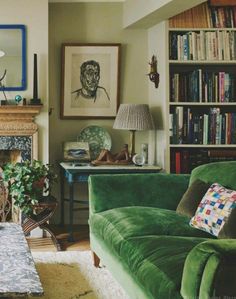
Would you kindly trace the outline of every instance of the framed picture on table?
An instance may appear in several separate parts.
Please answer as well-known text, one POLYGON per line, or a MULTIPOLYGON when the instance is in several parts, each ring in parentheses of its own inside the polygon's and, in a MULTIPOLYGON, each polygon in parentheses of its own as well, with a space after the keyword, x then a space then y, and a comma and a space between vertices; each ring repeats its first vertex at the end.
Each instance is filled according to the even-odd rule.
POLYGON ((64 161, 74 161, 87 162, 91 160, 90 155, 89 145, 88 142, 65 142, 63 147, 63 151, 64 161))
POLYGON ((64 119, 87 118, 113 118, 116 116, 119 99, 119 84, 120 62, 120 44, 86 44, 69 43, 65 44, 62 44, 62 71, 61 94, 61 118, 64 119))

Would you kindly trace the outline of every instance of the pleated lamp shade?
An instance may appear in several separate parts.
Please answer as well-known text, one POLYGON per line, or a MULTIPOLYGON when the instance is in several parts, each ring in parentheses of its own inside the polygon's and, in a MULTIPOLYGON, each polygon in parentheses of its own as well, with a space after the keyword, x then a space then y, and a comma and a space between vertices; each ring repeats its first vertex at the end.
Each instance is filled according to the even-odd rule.
POLYGON ((146 104, 121 104, 118 111, 113 127, 114 129, 135 130, 133 131, 140 130, 150 130, 154 129, 154 124, 149 108, 150 107, 146 104))
POLYGON ((150 112, 149 107, 147 104, 121 104, 118 111, 113 127, 115 129, 121 129, 128 130, 131 132, 130 137, 130 153, 131 159, 135 153, 135 131, 148 130, 152 130, 155 128, 152 116, 150 112))

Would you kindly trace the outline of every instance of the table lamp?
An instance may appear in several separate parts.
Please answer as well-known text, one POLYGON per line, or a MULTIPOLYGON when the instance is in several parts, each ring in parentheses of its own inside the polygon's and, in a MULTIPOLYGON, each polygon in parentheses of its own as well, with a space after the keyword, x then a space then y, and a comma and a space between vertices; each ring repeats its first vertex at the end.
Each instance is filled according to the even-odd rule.
POLYGON ((120 129, 129 130, 130 132, 130 155, 131 159, 134 156, 135 152, 135 131, 146 130, 150 130, 154 129, 154 124, 153 119, 150 112, 149 107, 147 104, 121 104, 118 111, 113 127, 115 129, 120 129))

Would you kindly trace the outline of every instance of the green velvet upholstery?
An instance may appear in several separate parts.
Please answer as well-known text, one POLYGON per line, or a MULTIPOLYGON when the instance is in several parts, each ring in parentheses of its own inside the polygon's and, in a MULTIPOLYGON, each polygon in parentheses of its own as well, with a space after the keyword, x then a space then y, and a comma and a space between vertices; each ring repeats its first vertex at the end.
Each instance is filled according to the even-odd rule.
POLYGON ((218 236, 218 238, 232 238, 236 239, 236 209, 233 209, 230 215, 225 224, 221 230, 218 236))
POLYGON ((189 226, 190 217, 176 213, 176 208, 191 182, 198 179, 208 182, 218 181, 232 188, 233 181, 236 182, 235 162, 233 169, 231 162, 199 166, 200 170, 195 169, 191 177, 187 175, 161 174, 103 175, 90 176, 89 183, 90 217, 89 221, 90 229, 90 240, 91 248, 101 259, 113 275, 122 285, 131 299, 208 299, 216 296, 225 295, 236 296, 236 280, 230 276, 235 273, 236 249, 236 240, 218 240, 209 234, 189 226), (229 178, 228 183, 225 178, 219 178, 218 173, 223 177, 222 166, 224 170, 224 176, 229 178), (231 170, 234 178, 231 177, 231 170))
POLYGON ((91 212, 98 212, 119 207, 130 206, 146 206, 164 208, 172 210, 175 210, 184 192, 187 190, 189 182, 189 175, 183 175, 181 176, 173 174, 169 175, 165 174, 128 174, 126 175, 98 175, 90 176, 90 182, 92 186, 89 191, 90 193, 90 198, 96 198, 96 200, 91 200, 90 207, 91 212))
POLYGON ((146 207, 134 206, 132 207, 128 207, 118 208, 95 214, 90 220, 91 230, 94 233, 100 236, 112 246, 127 238, 147 236, 152 235, 181 236, 215 238, 210 234, 194 228, 189 225, 189 217, 178 214, 174 211, 165 209, 146 207))
POLYGON ((192 217, 194 216, 199 204, 201 201, 203 197, 211 185, 210 183, 206 183, 198 179, 196 179, 189 187, 183 196, 177 207, 176 212, 187 216, 192 217))
MULTIPOLYGON (((236 271, 228 273, 221 271, 221 276, 219 276, 217 280, 218 271, 222 263, 230 265, 232 264, 236 267, 236 240, 209 240, 199 244, 192 249, 188 255, 185 263, 182 282, 181 293, 184 298, 197 298, 199 295, 202 299, 212 298, 215 290, 222 288, 221 284, 224 277, 228 277, 233 276, 235 282, 231 284, 227 290, 228 294, 225 293, 224 296, 231 296, 236 294, 236 276, 234 275, 236 271)), ((232 277, 230 281, 232 282, 232 277)))
POLYGON ((208 183, 216 183, 216 182, 226 187, 236 190, 236 161, 232 161, 228 162, 216 162, 203 165, 200 166, 196 168, 192 171, 190 181, 190 186, 195 179, 199 179, 208 183))

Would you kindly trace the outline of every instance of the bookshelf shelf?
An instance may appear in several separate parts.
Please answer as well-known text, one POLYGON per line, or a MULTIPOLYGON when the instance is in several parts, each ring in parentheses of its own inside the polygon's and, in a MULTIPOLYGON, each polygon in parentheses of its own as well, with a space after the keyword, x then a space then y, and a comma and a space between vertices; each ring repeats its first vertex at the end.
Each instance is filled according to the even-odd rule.
POLYGON ((173 32, 187 32, 192 31, 196 32, 205 31, 236 31, 236 28, 222 28, 224 27, 220 28, 170 28, 172 27, 168 28, 173 32))
POLYGON ((211 64, 215 65, 219 64, 220 65, 222 64, 223 66, 226 62, 229 65, 234 65, 236 64, 236 60, 170 60, 169 63, 171 65, 204 65, 211 65, 211 64))
POLYGON ((167 171, 178 173, 190 173, 193 168, 199 165, 213 161, 232 160, 236 160, 236 45, 236 28, 168 28, 168 39, 169 57, 168 64, 169 72, 167 109, 168 113, 167 124, 169 128, 167 139, 167 171))
POLYGON ((235 148, 236 150, 236 145, 234 144, 227 144, 229 145, 223 144, 206 145, 202 144, 169 144, 170 148, 232 148, 230 149, 235 148))
POLYGON ((204 102, 170 102, 169 105, 172 106, 211 106, 215 107, 216 106, 223 107, 232 106, 236 106, 236 102, 227 102, 225 103, 221 102, 223 103, 217 102, 206 102, 208 103, 204 102))

